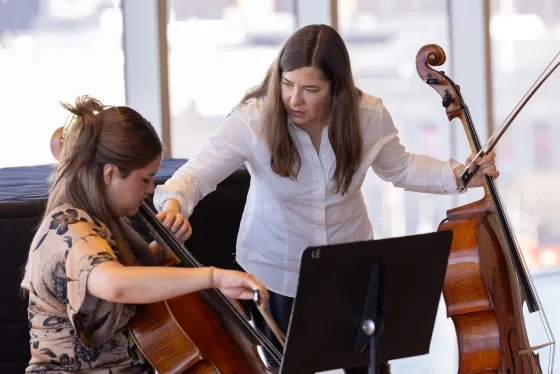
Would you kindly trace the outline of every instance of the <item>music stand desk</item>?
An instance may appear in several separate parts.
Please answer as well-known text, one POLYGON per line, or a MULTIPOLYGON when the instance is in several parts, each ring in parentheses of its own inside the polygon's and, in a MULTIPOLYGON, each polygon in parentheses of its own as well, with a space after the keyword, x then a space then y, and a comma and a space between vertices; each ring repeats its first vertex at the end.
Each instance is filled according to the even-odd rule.
POLYGON ((299 282, 293 306, 280 374, 307 374, 342 368, 348 368, 421 355, 428 354, 449 256, 452 238, 451 230, 425 234, 307 248, 302 255, 299 282), (368 336, 362 328, 363 323, 368 317, 374 322, 375 330, 373 336, 368 336), (372 357, 370 357, 370 348, 374 348, 372 357))

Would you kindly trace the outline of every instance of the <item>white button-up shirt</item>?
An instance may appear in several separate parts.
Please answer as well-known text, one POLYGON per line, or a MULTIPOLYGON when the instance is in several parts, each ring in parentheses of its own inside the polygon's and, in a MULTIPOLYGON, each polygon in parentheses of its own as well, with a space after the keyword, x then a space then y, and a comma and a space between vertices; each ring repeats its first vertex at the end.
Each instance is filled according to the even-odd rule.
POLYGON ((379 177, 407 190, 436 194, 448 194, 458 191, 453 169, 461 164, 454 160, 442 161, 426 156, 408 153, 399 141, 398 133, 388 112, 380 99, 363 93, 360 106, 360 122, 363 132, 363 158, 346 195, 332 193, 333 183, 332 178, 336 165, 335 156, 328 138, 328 126, 323 129, 319 152, 315 149, 308 134, 289 121, 287 125, 294 140, 301 159, 301 167, 296 181, 276 175, 270 167, 270 151, 262 135, 262 102, 255 100, 235 108, 196 155, 184 165, 164 184, 156 188, 154 202, 157 210, 161 211, 164 201, 170 197, 180 201, 183 215, 190 216, 196 204, 205 196, 216 189, 218 184, 245 163, 251 176, 250 186, 237 240, 236 258, 239 264, 258 279, 270 290, 286 296, 294 297, 296 293, 301 256, 306 247, 373 239, 373 231, 361 190, 367 170, 371 167, 379 177))

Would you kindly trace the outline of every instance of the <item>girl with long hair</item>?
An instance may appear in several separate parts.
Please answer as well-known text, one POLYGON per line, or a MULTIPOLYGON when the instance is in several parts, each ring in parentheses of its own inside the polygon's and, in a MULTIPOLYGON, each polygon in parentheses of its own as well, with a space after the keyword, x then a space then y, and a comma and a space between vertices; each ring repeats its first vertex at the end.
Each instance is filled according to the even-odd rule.
MULTIPOLYGON (((255 290, 259 290, 264 302, 268 299, 267 289, 250 274, 211 267, 185 268, 157 266, 162 258, 160 247, 154 242, 149 245, 131 228, 127 218, 136 214, 144 198, 154 190, 153 178, 161 164, 163 146, 156 132, 149 122, 133 109, 123 106, 105 106, 93 98, 81 97, 72 105, 64 105, 74 116, 62 135, 62 148, 57 156, 60 160, 52 177, 52 184, 44 216, 32 242, 21 286, 29 296, 29 314, 31 359, 26 373, 154 373, 136 347, 126 325, 135 313, 135 304, 154 303, 201 290, 215 287, 231 298, 252 299, 255 290)), ((188 222, 180 215, 164 223, 178 239, 185 240, 189 233, 188 222)))

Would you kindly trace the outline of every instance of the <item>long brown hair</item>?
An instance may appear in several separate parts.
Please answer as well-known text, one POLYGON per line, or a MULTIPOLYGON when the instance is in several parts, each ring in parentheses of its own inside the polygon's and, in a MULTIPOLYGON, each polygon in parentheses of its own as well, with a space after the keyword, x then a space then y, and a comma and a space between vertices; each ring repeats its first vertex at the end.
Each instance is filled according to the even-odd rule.
POLYGON ((115 217, 107 205, 104 193, 103 170, 105 165, 112 164, 117 165, 121 177, 125 178, 133 171, 146 166, 162 153, 163 146, 153 126, 136 111, 126 106, 105 106, 96 99, 86 96, 78 97, 74 105, 62 104, 64 108, 72 113, 74 121, 65 136, 57 167, 51 178, 51 186, 44 219, 59 205, 67 203, 86 212, 107 225, 117 244, 120 260, 126 265, 142 264, 151 265, 154 261, 146 242, 133 230, 126 218, 115 217))
POLYGON ((264 135, 271 152, 270 164, 274 172, 281 176, 296 179, 301 165, 301 160, 287 127, 287 114, 283 106, 281 96, 281 80, 284 73, 304 67, 317 67, 325 79, 331 83, 332 103, 329 132, 329 139, 336 158, 336 166, 333 177, 335 184, 334 192, 346 193, 361 162, 363 149, 362 136, 359 120, 359 101, 362 93, 354 84, 348 51, 339 33, 328 25, 309 25, 298 30, 287 40, 273 63, 268 70, 262 83, 248 92, 240 102, 245 103, 252 99, 264 99, 264 135))

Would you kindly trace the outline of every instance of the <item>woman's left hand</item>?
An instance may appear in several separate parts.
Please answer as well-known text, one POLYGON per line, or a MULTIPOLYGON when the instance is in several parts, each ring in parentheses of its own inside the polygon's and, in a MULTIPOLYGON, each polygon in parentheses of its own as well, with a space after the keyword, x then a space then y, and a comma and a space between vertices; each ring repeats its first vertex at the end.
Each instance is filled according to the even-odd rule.
MULTIPOLYGON (((496 166, 495 159, 496 155, 494 151, 492 151, 480 159, 480 157, 475 161, 481 166, 477 172, 473 177, 467 186, 468 188, 477 187, 481 187, 483 182, 483 177, 487 175, 496 179, 500 174, 496 166)), ((465 167, 459 167, 454 170, 456 177, 459 177, 463 171, 465 167)), ((465 166, 469 164, 473 159, 476 155, 476 153, 472 153, 466 160, 465 166)))
MULTIPOLYGON (((163 226, 170 230, 171 232, 179 241, 184 242, 191 236, 192 230, 188 220, 179 212, 165 210, 157 214, 157 218, 162 222, 163 226)), ((154 240, 148 245, 153 254, 156 258, 158 263, 165 257, 165 250, 161 247, 159 243, 154 240)))

